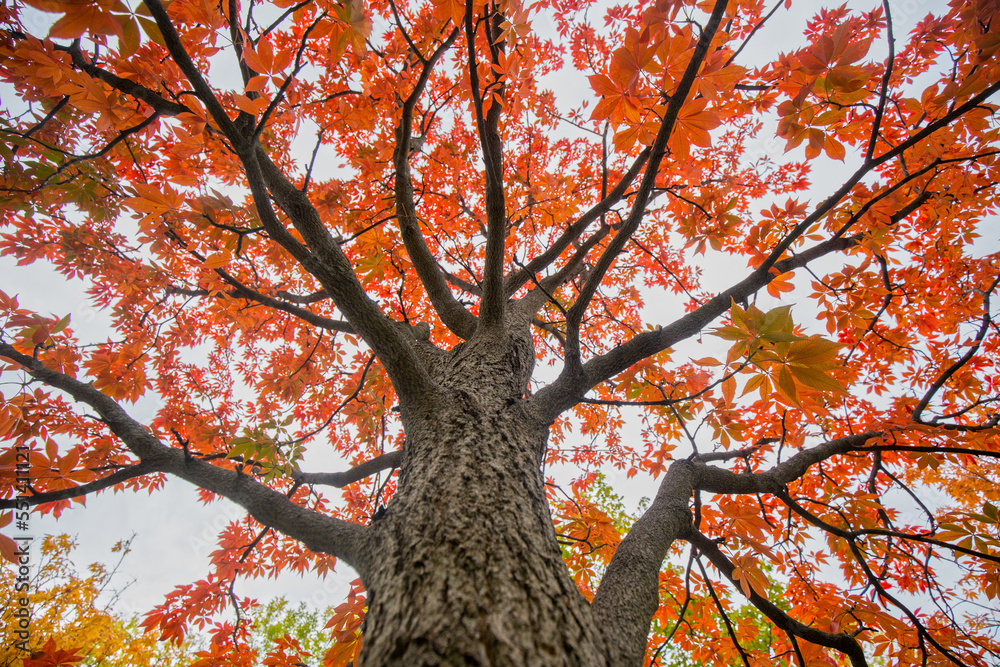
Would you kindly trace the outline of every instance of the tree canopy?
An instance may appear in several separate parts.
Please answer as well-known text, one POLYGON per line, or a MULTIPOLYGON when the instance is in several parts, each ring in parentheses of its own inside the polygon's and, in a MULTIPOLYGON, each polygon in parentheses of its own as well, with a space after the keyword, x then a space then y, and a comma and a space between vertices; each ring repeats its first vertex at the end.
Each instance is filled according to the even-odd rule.
POLYGON ((206 578, 178 588, 144 618, 144 627, 178 643, 194 628, 214 627, 210 664, 244 664, 248 636, 231 582, 291 570, 318 576, 349 564, 362 580, 330 620, 336 639, 326 664, 667 664, 679 653, 706 664, 990 664, 997 661, 1000 581, 1000 381, 995 294, 1000 281, 996 235, 1000 5, 990 0, 931 3, 859 2, 819 9, 778 47, 761 42, 801 7, 789 0, 642 0, 621 4, 580 0, 270 0, 4 0, 0 5, 0 158, 0 254, 81 280, 110 327, 103 336, 78 337, 71 317, 22 302, 5 276, 0 301, 3 392, 0 396, 0 507, 57 513, 93 494, 155 491, 169 474, 195 484, 206 502, 227 498, 249 512, 222 531, 206 578), (655 496, 633 521, 604 475, 651 481, 655 496))

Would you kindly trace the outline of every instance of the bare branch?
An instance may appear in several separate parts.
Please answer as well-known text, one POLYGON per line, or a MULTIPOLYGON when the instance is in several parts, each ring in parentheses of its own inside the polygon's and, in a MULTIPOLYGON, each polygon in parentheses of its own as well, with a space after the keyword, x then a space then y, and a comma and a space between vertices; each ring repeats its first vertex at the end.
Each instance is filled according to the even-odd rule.
MULTIPOLYGON (((306 309, 260 293, 246 286, 225 271, 217 270, 215 271, 234 288, 227 295, 234 298, 245 299, 292 315, 316 327, 328 330, 354 334, 355 330, 348 322, 325 317, 306 309)), ((168 293, 175 294, 183 294, 189 296, 210 296, 210 291, 201 289, 186 289, 177 287, 168 289, 168 293)))
POLYGON ((922 414, 934 396, 952 376, 964 366, 969 363, 979 350, 992 322, 990 311, 990 296, 1000 283, 1000 276, 998 276, 985 291, 983 297, 983 315, 981 319, 981 325, 976 335, 970 343, 966 352, 938 376, 913 410, 911 414, 913 421, 920 423, 926 423, 922 418, 922 414))
POLYGON ((749 43, 755 35, 764 25, 784 4, 784 0, 779 0, 767 15, 764 16, 754 27, 741 44, 727 61, 726 66, 731 65, 749 43))
POLYGON ((1000 81, 997 81, 976 95, 903 141, 890 150, 874 158, 866 160, 839 188, 779 242, 757 270, 758 273, 769 271, 798 238, 802 236, 811 226, 834 208, 864 177, 878 166, 902 154, 908 149, 918 144, 936 131, 945 127, 966 113, 978 107, 1000 89, 1000 81))
POLYGON ((544 252, 533 259, 507 278, 505 284, 505 293, 511 295, 530 281, 532 277, 542 272, 560 256, 576 239, 580 238, 588 226, 610 210, 612 206, 621 201, 628 189, 638 176, 650 156, 650 150, 647 146, 638 156, 610 193, 586 212, 563 232, 544 252))
POLYGON ((295 477, 295 480, 304 484, 319 485, 327 485, 340 488, 375 474, 383 470, 400 467, 403 457, 403 450, 397 450, 383 454, 356 466, 347 471, 335 473, 302 473, 295 477))
POLYGON ((558 288, 572 280, 587 268, 585 260, 592 249, 611 232, 611 226, 602 224, 600 228, 584 242, 580 244, 578 248, 562 268, 555 273, 537 282, 532 274, 531 280, 535 281, 535 288, 518 301, 519 307, 535 314, 546 302, 554 302, 553 294, 558 288))
POLYGON ((914 612, 893 595, 886 590, 878 576, 873 573, 867 561, 858 546, 856 537, 851 532, 840 529, 821 520, 792 499, 787 493, 781 493, 777 497, 793 511, 810 523, 845 540, 848 545, 855 560, 864 572, 868 581, 882 599, 888 602, 901 611, 908 619, 923 640, 927 641, 945 657, 954 664, 964 667, 964 663, 956 657, 954 653, 945 647, 933 637, 914 612))
POLYGON ((895 45, 893 31, 892 17, 888 0, 883 0, 882 5, 886 15, 888 56, 886 60, 885 71, 882 79, 878 104, 872 126, 871 134, 865 156, 866 161, 870 161, 873 157, 888 96, 888 87, 893 71, 895 56, 895 45))
POLYGON ((695 559, 699 566, 707 589, 726 628, 728 634, 739 654, 744 667, 750 667, 749 657, 745 650, 740 643, 731 620, 719 598, 714 586, 700 558, 700 554, 695 549, 695 559))

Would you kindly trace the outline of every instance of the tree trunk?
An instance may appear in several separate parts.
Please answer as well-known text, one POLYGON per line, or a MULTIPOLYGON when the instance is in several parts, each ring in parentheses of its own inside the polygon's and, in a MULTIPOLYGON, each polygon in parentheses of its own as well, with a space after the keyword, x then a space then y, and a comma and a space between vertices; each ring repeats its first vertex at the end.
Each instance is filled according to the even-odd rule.
POLYGON ((446 396, 423 415, 404 415, 406 445, 397 492, 372 529, 373 562, 365 581, 370 597, 360 666, 484 665, 499 666, 599 666, 607 664, 604 644, 587 603, 574 584, 561 557, 545 495, 540 465, 548 429, 530 416, 521 398, 534 352, 508 339, 479 347, 452 351, 438 375, 446 396))

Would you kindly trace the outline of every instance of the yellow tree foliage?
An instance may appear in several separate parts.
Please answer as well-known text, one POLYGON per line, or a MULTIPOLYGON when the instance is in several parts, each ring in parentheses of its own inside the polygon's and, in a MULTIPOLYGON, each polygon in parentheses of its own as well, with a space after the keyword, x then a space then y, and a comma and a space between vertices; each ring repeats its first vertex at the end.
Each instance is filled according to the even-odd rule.
MULTIPOLYGON (((40 547, 40 562, 26 593, 16 590, 15 572, 9 567, 0 568, 0 605, 4 610, 4 622, 0 629, 0 664, 4 667, 55 667, 59 665, 99 665, 103 667, 128 667, 162 665, 181 652, 175 646, 158 643, 154 633, 145 633, 133 622, 126 621, 101 597, 107 595, 114 571, 99 563, 90 564, 86 577, 77 572, 72 560, 75 542, 67 535, 45 537, 40 547), (19 607, 18 597, 28 596, 31 621, 27 647, 32 654, 26 655, 17 644, 22 640, 16 633, 16 625, 9 622, 11 613, 19 607)), ((127 552, 127 543, 119 543, 114 551, 127 552)))

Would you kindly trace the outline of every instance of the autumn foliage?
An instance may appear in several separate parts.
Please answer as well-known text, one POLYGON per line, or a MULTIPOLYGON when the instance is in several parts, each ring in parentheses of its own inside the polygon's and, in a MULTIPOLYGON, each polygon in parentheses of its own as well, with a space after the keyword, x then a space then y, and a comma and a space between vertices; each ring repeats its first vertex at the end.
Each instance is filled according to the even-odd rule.
MULTIPOLYGON (((35 552, 39 563, 32 574, 30 591, 19 588, 14 573, 6 569, 0 572, 0 594, 5 612, 0 664, 12 667, 50 667, 97 664, 113 667, 129 667, 156 662, 167 664, 180 652, 170 645, 158 645, 154 635, 145 634, 130 621, 124 620, 107 607, 115 602, 114 588, 111 584, 115 570, 100 564, 91 564, 85 573, 77 570, 72 561, 74 543, 67 535, 46 537, 35 552), (17 598, 29 595, 32 614, 32 636, 26 640, 16 635, 17 625, 9 622, 7 615, 19 608, 17 598)), ((113 550, 116 555, 127 551, 128 543, 119 543, 113 550)))
MULTIPOLYGON (((643 0, 617 5, 576 0, 314 0, 250 3, 197 0, 1 0, 0 5, 0 252, 13 264, 42 263, 85 288, 97 324, 19 297, 15 272, 1 279, 0 509, 15 507, 17 447, 29 449, 32 511, 58 514, 91 493, 145 493, 174 473, 197 485, 206 503, 230 497, 253 514, 222 531, 205 579, 179 587, 145 616, 144 629, 174 643, 200 629, 215 639, 194 665, 249 664, 233 581, 291 570, 319 577, 344 564, 262 509, 266 504, 362 527, 376 523, 397 489, 407 387, 420 386, 419 346, 455 351, 517 308, 530 314, 536 369, 522 395, 551 425, 542 467, 554 526, 576 586, 598 608, 628 534, 660 521, 662 502, 692 518, 671 540, 646 641, 644 664, 796 664, 989 665, 1000 659, 1000 390, 996 213, 1000 139, 994 99, 1000 87, 1000 5, 990 0, 855 3, 824 8, 747 0, 643 0), (654 496, 648 514, 621 504, 625 485, 643 481, 654 496), (252 495, 231 491, 252 480, 252 495)), ((327 665, 349 665, 363 644, 366 597, 358 582, 330 619, 327 665)), ((295 664, 302 652, 291 639, 267 654, 266 665, 295 664)))

